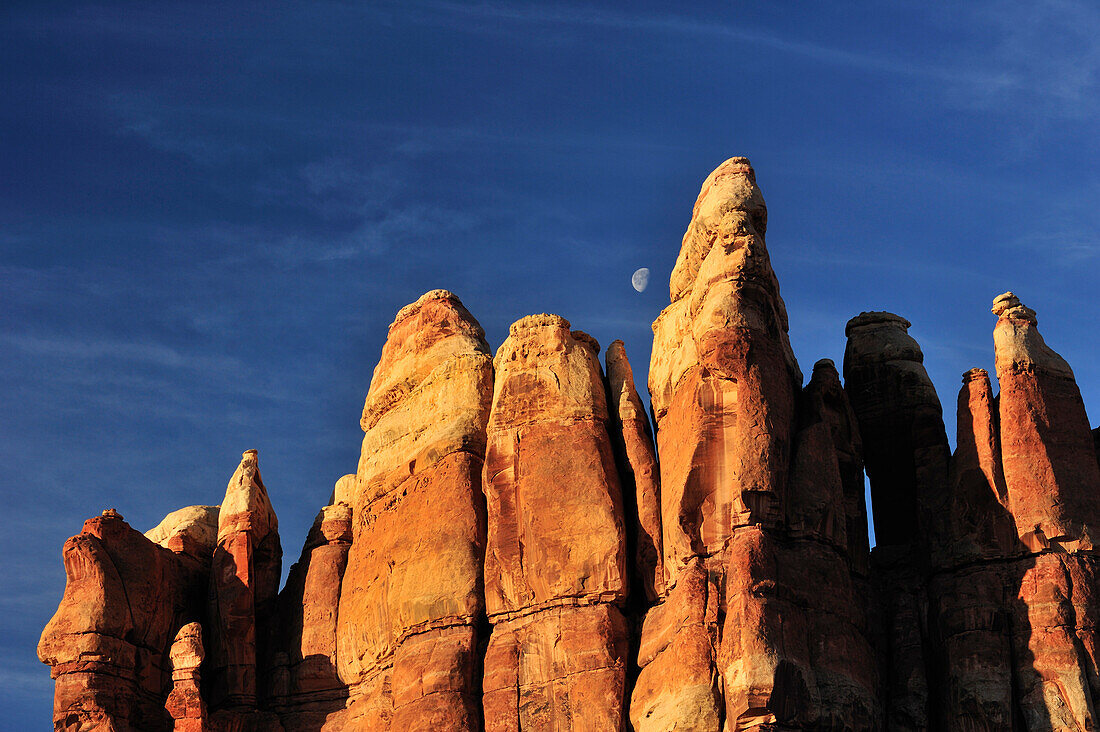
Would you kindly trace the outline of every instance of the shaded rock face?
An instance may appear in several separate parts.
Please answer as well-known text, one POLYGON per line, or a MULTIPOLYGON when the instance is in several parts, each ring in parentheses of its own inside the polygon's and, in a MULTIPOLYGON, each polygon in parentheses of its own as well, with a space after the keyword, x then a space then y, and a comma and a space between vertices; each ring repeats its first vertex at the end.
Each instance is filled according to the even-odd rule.
POLYGON ((876 541, 873 580, 878 605, 871 611, 878 617, 882 701, 888 729, 924 729, 928 725, 929 709, 935 702, 934 686, 938 675, 929 678, 928 598, 923 585, 929 570, 929 553, 938 543, 932 539, 931 525, 947 515, 944 501, 950 452, 939 398, 923 364, 924 357, 917 341, 908 334, 909 321, 890 312, 865 312, 849 321, 846 327, 847 343, 844 360, 845 389, 857 418, 871 491, 876 541))
POLYGON ((1100 609, 1091 532, 1098 498, 1094 444, 1070 367, 1037 334, 1035 314, 1008 292, 995 300, 993 312, 1000 316, 994 331, 999 397, 994 395, 989 375, 981 368, 965 372, 958 400, 956 450, 945 464, 938 400, 923 369, 917 343, 903 333, 909 322, 887 313, 864 314, 849 324, 848 385, 863 434, 873 501, 890 494, 914 509, 911 515, 883 512, 886 534, 879 533, 874 570, 883 639, 881 661, 886 678, 882 699, 889 729, 1095 730, 1098 697, 1096 616, 1100 609))
POLYGON ((598 342, 555 314, 518 319, 493 358, 479 323, 452 293, 434 289, 397 313, 370 383, 360 423, 364 434, 358 468, 337 481, 282 589, 279 527, 253 450, 245 451, 219 505, 180 508, 143 536, 111 509, 90 520, 62 549, 68 584, 37 649, 55 679, 54 729, 203 732, 527 731, 1096 730, 1100 690, 1100 558, 1091 542, 1100 521, 1100 428, 1091 431, 1071 368, 1039 336, 1036 315, 1009 292, 994 300, 997 395, 984 369, 965 372, 957 403, 957 446, 951 455, 938 397, 907 319, 887 312, 865 312, 848 322, 843 382, 831 360, 818 361, 805 385, 788 340, 786 311, 766 248, 767 209, 749 161, 732 157, 703 183, 670 280, 670 303, 656 320, 649 378, 652 426, 622 341, 611 342, 601 370, 598 342), (868 548, 864 469, 869 478, 878 546, 868 548))
POLYGON ((171 730, 172 720, 165 708, 165 698, 173 683, 169 650, 184 620, 199 611, 204 596, 206 573, 195 572, 173 552, 156 544, 129 526, 113 508, 85 522, 82 533, 66 541, 63 552, 67 584, 59 608, 43 632, 38 647, 39 659, 51 666, 55 684, 54 729, 65 731, 111 729, 171 730))
POLYGON ((338 713, 346 704, 349 692, 337 673, 337 617, 342 579, 347 565, 352 536, 352 513, 349 504, 338 502, 321 509, 309 533, 299 561, 291 567, 286 583, 279 597, 277 649, 272 661, 270 692, 274 705, 287 729, 320 728, 330 714, 338 713))

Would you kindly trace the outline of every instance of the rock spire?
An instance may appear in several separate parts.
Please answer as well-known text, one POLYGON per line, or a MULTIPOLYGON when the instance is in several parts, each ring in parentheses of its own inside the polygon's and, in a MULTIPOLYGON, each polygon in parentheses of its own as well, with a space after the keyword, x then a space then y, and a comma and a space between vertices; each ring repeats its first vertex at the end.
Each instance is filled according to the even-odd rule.
POLYGON ((955 450, 948 444, 941 404, 908 319, 885 311, 864 312, 848 321, 842 378, 832 360, 819 359, 805 384, 790 344, 786 309, 766 246, 768 211, 749 160, 731 157, 705 178, 670 278, 670 303, 653 322, 648 411, 622 340, 611 341, 601 368, 599 342, 557 314, 517 319, 493 356, 481 325, 453 293, 435 289, 398 310, 365 394, 359 458, 323 503, 282 589, 279 526, 253 449, 244 453, 219 505, 180 508, 143 536, 111 508, 92 518, 63 546, 66 590, 37 647, 55 680, 54 730, 165 732, 512 732, 538 730, 561 732, 792 732, 796 730, 1096 730, 1100 721, 1100 558, 1092 539, 1100 529, 1100 428, 1091 430, 1072 369, 1039 335, 1037 315, 1010 292, 993 301, 996 384, 984 368, 965 371, 957 398, 955 450), (877 545, 869 549, 865 482, 869 482, 877 545))

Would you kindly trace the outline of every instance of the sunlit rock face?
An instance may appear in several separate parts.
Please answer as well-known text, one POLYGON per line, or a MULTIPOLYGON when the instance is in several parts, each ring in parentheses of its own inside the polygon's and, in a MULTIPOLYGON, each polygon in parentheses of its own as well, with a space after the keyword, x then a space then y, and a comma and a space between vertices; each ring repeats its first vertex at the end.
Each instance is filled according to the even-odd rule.
POLYGON ((994 332, 997 376, 1001 390, 999 404, 1002 452, 1009 502, 1021 541, 1036 552, 1056 545, 1071 552, 1078 548, 1091 549, 1091 536, 1100 531, 1100 469, 1095 458, 1095 449, 1081 396, 1069 365, 1045 343, 1038 331, 1036 314, 1010 292, 994 300, 993 312, 999 316, 994 332))
POLYGON ((397 313, 373 376, 363 412, 363 448, 353 488, 347 496, 351 514, 351 544, 342 578, 335 627, 336 672, 350 691, 346 719, 347 729, 473 729, 479 726, 479 686, 475 671, 484 605, 482 572, 486 527, 481 478, 485 449, 485 428, 492 392, 492 364, 480 325, 452 293, 437 289, 397 313))
POLYGON ((635 597, 651 602, 664 593, 666 580, 663 559, 659 470, 649 420, 640 396, 636 390, 633 373, 622 340, 615 340, 609 346, 605 356, 609 399, 609 434, 617 457, 622 485, 629 546, 634 546, 634 567, 635 597))
POLYGON ((722 719, 728 728, 779 725, 863 728, 879 722, 875 696, 876 670, 862 597, 857 596, 852 567, 866 568, 866 548, 857 541, 848 546, 848 514, 864 517, 862 487, 853 485, 852 463, 858 464, 858 441, 840 382, 826 363, 805 391, 788 339, 786 311, 765 245, 767 211, 749 160, 734 157, 721 165, 704 181, 670 282, 671 303, 656 320, 649 380, 657 426, 664 564, 669 591, 648 614, 641 636, 642 647, 655 649, 638 661, 643 666, 630 705, 636 729, 718 729, 722 719), (664 618, 692 618, 683 637, 656 641, 669 635, 664 618))
POLYGON ((210 615, 214 620, 210 628, 210 657, 208 678, 214 707, 251 708, 258 705, 258 676, 261 665, 270 649, 270 633, 279 585, 282 553, 278 533, 278 522, 259 473, 257 450, 244 452, 240 465, 230 480, 219 514, 218 532, 211 573, 210 615))
POLYGON ((485 565, 486 607, 493 627, 484 663, 483 699, 486 730, 547 729, 617 729, 621 725, 626 698, 627 625, 620 610, 628 591, 625 527, 620 484, 609 438, 607 403, 596 341, 580 331, 571 331, 569 322, 557 315, 533 315, 514 322, 494 361, 496 372, 483 486, 488 508, 488 540, 485 565))
POLYGON ((432 290, 396 313, 366 395, 359 465, 336 480, 279 592, 282 551, 275 514, 255 449, 244 452, 219 505, 180 508, 143 536, 111 509, 92 519, 63 548, 67 587, 37 649, 55 679, 55 731, 294 732, 402 731, 705 732, 824 730, 1096 730, 1100 695, 1100 560, 1092 544, 1100 521, 1100 429, 1091 430, 1072 370, 1039 336, 1036 314, 1010 292, 993 301, 996 383, 981 368, 964 372, 957 402, 957 436, 951 453, 940 402, 909 320, 889 312, 864 312, 847 322, 843 374, 822 358, 805 382, 789 343, 786 311, 765 243, 768 211, 749 160, 732 157, 705 179, 670 277, 670 302, 653 324, 648 410, 622 341, 611 341, 601 369, 599 343, 556 314, 517 319, 494 356, 476 319, 450 291, 432 290), (869 480, 877 543, 869 550, 865 481, 869 480))

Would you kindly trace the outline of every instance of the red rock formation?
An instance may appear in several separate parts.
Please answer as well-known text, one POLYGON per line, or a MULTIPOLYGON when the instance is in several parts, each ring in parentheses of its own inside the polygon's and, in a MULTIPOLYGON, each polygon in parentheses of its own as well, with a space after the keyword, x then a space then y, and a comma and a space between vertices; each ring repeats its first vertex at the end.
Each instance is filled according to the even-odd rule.
MULTIPOLYGON (((658 618, 694 618, 685 637, 638 661, 643 665, 630 707, 636 730, 717 729, 722 717, 731 730, 769 724, 865 727, 875 722, 874 669, 863 608, 854 588, 847 536, 848 514, 858 515, 863 496, 848 505, 846 490, 853 493, 858 450, 844 394, 824 375, 802 396, 801 377, 787 338, 786 313, 765 247, 766 209, 748 160, 735 157, 719 167, 704 181, 671 281, 671 304, 656 321, 649 385, 658 426, 665 567, 673 590, 651 614, 658 618), (678 588, 684 571, 706 573, 708 592, 678 588), (807 591, 825 577, 831 593, 807 591), (697 649, 689 659, 678 648, 683 642, 697 649)), ((647 637, 665 624, 647 621, 641 640, 643 648, 663 646, 647 637)), ((858 547, 859 561, 865 565, 865 551, 858 547)))
POLYGON ((868 572, 869 549, 861 437, 854 412, 848 401, 835 366, 831 360, 823 359, 815 364, 810 380, 802 394, 801 425, 791 480, 791 504, 787 521, 793 536, 814 536, 833 543, 847 554, 853 569, 863 576, 868 572), (812 507, 813 515, 796 515, 797 511, 812 507), (817 472, 824 466, 825 473, 817 472))
POLYGON ((1096 711, 1100 698, 1097 622, 1100 611, 1095 554, 1091 538, 1100 525, 1100 467, 1094 459, 1089 424, 1073 373, 1063 359, 1046 345, 1037 329, 1035 313, 1008 292, 994 300, 993 312, 999 316, 994 332, 997 374, 1002 391, 998 400, 1001 450, 1008 505, 1015 522, 1021 546, 1038 555, 1014 564, 1019 578, 1015 598, 1010 598, 1017 700, 1028 728, 1093 729, 1099 722, 1096 711))
POLYGON ((483 488, 488 508, 488 539, 485 561, 486 608, 493 628, 485 658, 483 689, 485 728, 488 732, 528 729, 619 730, 625 717, 627 628, 619 607, 627 592, 625 530, 620 487, 607 429, 608 414, 596 342, 556 315, 533 315, 515 322, 495 358, 496 378, 490 416, 483 488))
POLYGON ((291 567, 286 584, 279 598, 279 636, 276 642, 286 666, 276 668, 271 693, 285 728, 290 731, 301 729, 319 729, 329 717, 344 708, 349 692, 337 673, 337 615, 342 579, 346 568, 351 541, 351 508, 345 503, 336 503, 322 508, 309 533, 299 561, 291 567))
POLYGON ((909 321, 890 313, 868 312, 854 318, 846 325, 847 344, 844 367, 846 392, 857 415, 871 489, 876 539, 879 546, 916 546, 920 529, 941 506, 946 483, 950 451, 943 422, 940 401, 923 365, 923 355, 918 344, 908 333, 909 321))
POLYGON ((963 385, 958 398, 956 450, 950 462, 946 506, 937 519, 930 555, 934 571, 928 584, 929 635, 934 652, 928 656, 929 672, 937 677, 933 722, 950 729, 1013 729, 1012 644, 1009 619, 1005 602, 1016 573, 1011 563, 1003 561, 1019 555, 1013 521, 1007 510, 994 396, 987 372, 974 368, 963 375, 963 385))
POLYGON ((997 373, 1001 389, 999 405, 1005 480, 1008 487, 1009 503, 1022 542, 1036 552, 1055 543, 1071 551, 1081 542, 1090 543, 1090 535, 1100 530, 1100 472, 1084 406, 1070 366, 1045 344, 1037 329, 1035 312, 1023 306, 1011 292, 995 299, 993 310, 999 317, 994 333, 997 373))
POLYGON ((718 646, 721 624, 719 618, 721 595, 714 579, 708 573, 702 558, 696 558, 683 568, 677 583, 664 600, 646 613, 641 633, 638 662, 642 668, 631 697, 629 719, 635 730, 720 730, 723 713, 715 650, 718 646))
POLYGON ((747 159, 724 162, 703 184, 670 283, 671 304, 656 318, 649 378, 657 448, 621 341, 612 342, 602 374, 595 341, 556 315, 530 316, 517 321, 492 360, 479 323, 449 291, 433 290, 397 313, 370 384, 361 420, 364 436, 357 472, 339 479, 277 597, 281 557, 277 523, 252 450, 245 453, 220 507, 194 506, 174 512, 144 537, 109 510, 64 545, 67 588, 38 646, 55 679, 55 731, 302 732, 445 730, 614 732, 851 730, 1094 731, 1100 726, 1100 555, 1091 543, 1100 521, 1100 428, 1092 432, 1071 369, 1038 335, 1035 314, 1009 292, 994 301, 998 396, 981 368, 966 372, 958 399, 956 451, 949 453, 939 400, 905 318, 866 312, 848 322, 843 387, 832 361, 818 361, 805 388, 788 341, 786 312, 765 246, 766 208, 747 159), (863 463, 871 480, 878 547, 868 552, 863 463))
POLYGON ((203 573, 200 577, 174 553, 156 544, 132 528, 112 508, 85 522, 82 533, 66 541, 63 551, 67 582, 59 608, 44 630, 38 646, 39 659, 50 665, 55 684, 54 729, 69 732, 104 729, 169 730, 173 723, 165 709, 165 698, 171 686, 169 651, 183 617, 196 612, 203 573))
POLYGON ((207 674, 212 709, 251 710, 258 706, 258 669, 266 660, 265 654, 271 651, 269 633, 274 616, 281 569, 281 547, 278 534, 278 523, 259 472, 257 452, 249 449, 243 453, 241 462, 229 482, 219 516, 217 546, 214 550, 210 584, 209 667, 207 674))
POLYGON ((336 656, 339 678, 351 689, 346 729, 397 730, 478 729, 477 625, 483 616, 482 566, 485 543, 484 500, 479 490, 492 385, 492 365, 481 327, 453 294, 437 289, 397 313, 373 377, 363 412, 364 441, 357 477, 338 486, 336 500, 347 500, 352 510, 352 542, 340 590, 336 628, 336 656))
POLYGON ((949 450, 939 398, 923 365, 923 355, 917 342, 908 334, 909 320, 886 312, 865 312, 849 321, 845 329, 848 340, 844 360, 845 390, 857 416, 871 492, 876 540, 874 582, 877 589, 880 642, 883 705, 889 729, 926 730, 936 690, 931 688, 939 679, 938 673, 929 678, 926 584, 930 538, 926 531, 945 511, 949 450))
POLYGON ((944 476, 937 400, 920 362, 919 348, 903 331, 908 324, 895 316, 864 315, 849 324, 849 385, 864 434, 874 431, 876 439, 864 439, 873 495, 884 502, 893 498, 916 509, 911 518, 898 511, 883 510, 885 541, 905 542, 876 547, 876 577, 885 630, 884 667, 888 680, 884 698, 890 729, 1094 729, 1098 696, 1096 617, 1100 609, 1089 529, 1098 496, 1088 425, 1072 373, 1036 332, 1034 314, 1009 294, 996 299, 993 311, 1001 316, 995 331, 1000 398, 994 398, 987 373, 979 368, 965 373, 959 398, 957 449, 944 476))
POLYGON ((207 718, 205 702, 201 695, 200 687, 201 683, 200 668, 205 656, 202 640, 202 631, 200 623, 192 622, 181 627, 172 644, 170 653, 172 689, 164 705, 174 721, 173 732, 203 732, 209 728, 207 718))
POLYGON ((665 583, 661 520, 659 473, 649 421, 634 383, 633 373, 621 339, 611 342, 605 356, 610 399, 610 434, 619 464, 619 474, 623 482, 624 508, 626 512, 628 539, 634 550, 636 576, 644 591, 645 599, 651 602, 664 593, 665 583))
POLYGON ((802 381, 787 339, 787 318, 764 243, 767 214, 751 167, 745 158, 733 158, 716 169, 704 182, 671 279, 672 304, 656 319, 649 383, 658 430, 666 568, 673 582, 690 557, 721 552, 736 526, 758 523, 775 526, 782 522, 782 498, 790 457, 795 390, 802 381))

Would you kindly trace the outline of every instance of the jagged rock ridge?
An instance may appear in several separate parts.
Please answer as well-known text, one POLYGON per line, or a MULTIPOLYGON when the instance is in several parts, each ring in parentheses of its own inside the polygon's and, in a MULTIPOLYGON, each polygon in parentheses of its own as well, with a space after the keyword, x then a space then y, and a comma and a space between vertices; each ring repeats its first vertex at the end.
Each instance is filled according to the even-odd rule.
POLYGON ((67 582, 59 609, 42 634, 38 652, 56 679, 54 729, 160 731, 549 730, 730 732, 748 730, 1096 730, 1100 697, 1100 582, 1092 535, 1100 530, 1100 429, 1091 431, 1071 367, 1041 339, 1035 314, 1010 292, 994 300, 997 395, 985 370, 967 371, 959 394, 956 450, 950 453, 940 402, 907 319, 884 311, 863 313, 848 322, 843 384, 832 361, 818 361, 806 385, 789 343, 786 311, 766 248, 767 208, 748 159, 732 157, 703 183, 670 282, 670 305, 656 318, 649 378, 653 424, 647 415, 622 341, 611 342, 601 368, 598 342, 555 314, 519 318, 493 357, 477 319, 449 292, 435 289, 397 312, 363 405, 361 458, 321 509, 281 592, 278 524, 253 449, 245 452, 220 505, 181 508, 143 536, 112 509, 90 520, 63 548, 67 582), (864 470, 870 481, 878 546, 868 550, 864 470))

